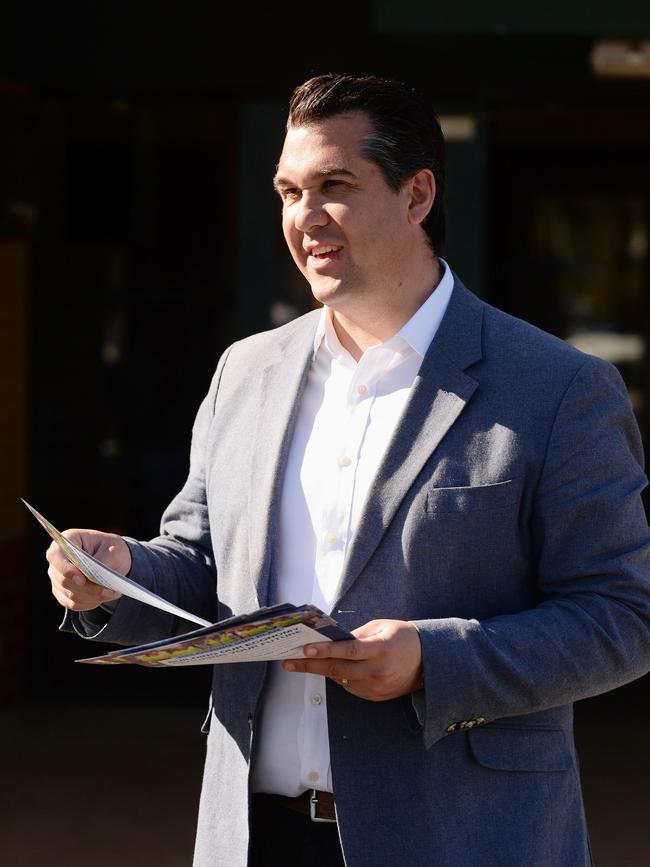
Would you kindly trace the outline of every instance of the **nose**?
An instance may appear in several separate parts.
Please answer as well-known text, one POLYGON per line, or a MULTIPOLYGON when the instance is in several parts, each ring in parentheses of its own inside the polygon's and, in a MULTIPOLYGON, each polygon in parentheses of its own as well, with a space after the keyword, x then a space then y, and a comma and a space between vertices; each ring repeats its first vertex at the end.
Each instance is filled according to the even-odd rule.
POLYGON ((309 192, 305 191, 298 202, 294 217, 294 222, 297 229, 302 232, 308 234, 312 229, 326 225, 330 218, 323 206, 322 199, 316 195, 309 192))

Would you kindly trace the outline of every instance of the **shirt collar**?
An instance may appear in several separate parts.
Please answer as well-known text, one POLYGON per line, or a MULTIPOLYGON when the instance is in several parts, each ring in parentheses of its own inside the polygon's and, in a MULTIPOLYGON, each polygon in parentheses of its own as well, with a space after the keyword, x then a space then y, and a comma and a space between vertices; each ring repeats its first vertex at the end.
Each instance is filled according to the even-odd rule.
POLYGON ((323 305, 314 338, 314 358, 324 340, 326 346, 331 355, 335 356, 344 351, 336 334, 332 320, 332 310, 328 307, 323 305))
POLYGON ((397 334, 406 341, 415 352, 423 359, 436 333, 449 303, 454 281, 451 270, 445 260, 438 259, 444 271, 442 277, 436 288, 397 334))
MULTIPOLYGON (((444 273, 436 288, 401 329, 385 343, 398 342, 400 338, 423 359, 438 329, 448 305, 454 285, 453 275, 447 261, 438 258, 444 273)), ((343 350, 337 336, 331 320, 332 313, 329 307, 323 306, 314 338, 314 357, 318 351, 324 339, 332 355, 338 355, 343 350)))

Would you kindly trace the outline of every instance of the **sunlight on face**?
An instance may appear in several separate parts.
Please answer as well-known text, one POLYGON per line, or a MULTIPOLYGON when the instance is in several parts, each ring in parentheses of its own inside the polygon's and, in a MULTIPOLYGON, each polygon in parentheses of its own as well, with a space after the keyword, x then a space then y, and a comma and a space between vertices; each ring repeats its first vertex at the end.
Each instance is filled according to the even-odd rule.
POLYGON ((289 128, 274 183, 283 203, 283 231, 294 260, 309 283, 316 299, 338 310, 360 305, 376 304, 399 287, 403 257, 410 247, 412 228, 408 219, 408 197, 403 191, 396 193, 388 187, 378 166, 361 156, 361 143, 371 127, 368 119, 361 112, 349 115, 340 115, 305 127, 289 128))

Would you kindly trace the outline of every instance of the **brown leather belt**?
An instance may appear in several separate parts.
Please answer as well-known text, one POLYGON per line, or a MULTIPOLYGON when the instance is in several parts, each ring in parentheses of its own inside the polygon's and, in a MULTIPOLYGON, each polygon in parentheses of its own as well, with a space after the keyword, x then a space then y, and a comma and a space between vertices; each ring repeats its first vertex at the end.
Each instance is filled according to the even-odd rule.
POLYGON ((307 790, 296 797, 291 797, 274 794, 259 793, 256 797, 270 800, 289 809, 308 815, 313 822, 336 822, 336 813, 333 793, 311 789, 307 790))

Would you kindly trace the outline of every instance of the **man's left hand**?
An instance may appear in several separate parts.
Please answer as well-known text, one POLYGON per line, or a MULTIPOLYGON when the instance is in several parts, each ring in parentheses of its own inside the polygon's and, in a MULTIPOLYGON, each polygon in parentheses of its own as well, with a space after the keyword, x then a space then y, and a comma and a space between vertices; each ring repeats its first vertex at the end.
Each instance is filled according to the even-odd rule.
POLYGON ((349 692, 361 698, 374 701, 389 700, 421 689, 422 664, 419 634, 413 623, 407 621, 382 619, 370 621, 352 632, 354 640, 333 641, 306 645, 303 649, 306 658, 286 660, 282 665, 285 670, 323 675, 334 680, 349 692))

